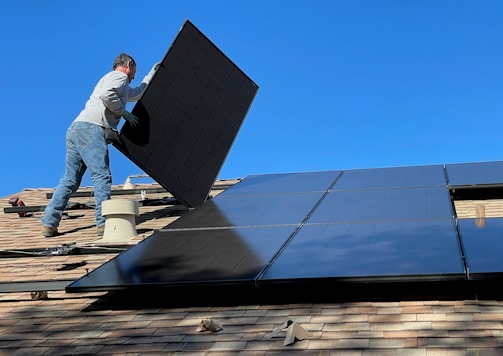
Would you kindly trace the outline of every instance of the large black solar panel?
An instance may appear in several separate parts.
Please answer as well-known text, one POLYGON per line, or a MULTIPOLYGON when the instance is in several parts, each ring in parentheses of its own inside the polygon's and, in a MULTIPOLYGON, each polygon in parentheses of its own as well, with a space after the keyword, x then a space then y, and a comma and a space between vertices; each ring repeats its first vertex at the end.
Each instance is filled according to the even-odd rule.
POLYGON ((446 186, 446 181, 443 166, 439 165, 434 165, 430 166, 396 167, 387 168, 347 170, 339 179, 333 189, 336 190, 372 189, 391 188, 425 187, 430 186, 446 186))
POLYGON ((300 224, 307 218, 311 211, 321 198, 322 194, 318 193, 305 193, 285 195, 268 195, 262 196, 252 195, 245 198, 238 197, 228 198, 219 197, 209 200, 197 209, 191 211, 184 216, 169 225, 169 229, 192 228, 237 227, 253 227, 277 225, 285 225, 300 224))
POLYGON ((492 162, 480 162, 457 164, 445 164, 447 175, 449 187, 462 187, 485 186, 496 186, 500 187, 503 186, 503 161, 496 161, 492 162))
POLYGON ((477 223, 477 219, 459 219, 459 226, 460 233, 467 258, 469 271, 471 278, 477 279, 478 278, 489 277, 493 275, 503 275, 503 218, 486 218, 483 223, 477 223))
POLYGON ((277 174, 257 175, 250 176, 231 187, 219 195, 219 197, 224 197, 240 195, 249 195, 256 194, 260 195, 273 194, 278 194, 310 192, 325 192, 334 184, 337 178, 341 175, 342 171, 324 171, 320 172, 290 173, 277 174))
POLYGON ((326 197, 310 218, 308 223, 359 223, 366 222, 420 220, 451 219, 453 215, 452 207, 449 198, 448 190, 444 187, 426 187, 424 188, 393 189, 358 190, 352 191, 331 191, 326 197))
POLYGON ((279 249, 292 234, 295 228, 291 226, 276 226, 278 227, 198 230, 164 230, 145 240, 133 248, 123 253, 86 276, 73 283, 67 290, 72 291, 130 289, 150 287, 164 287, 172 285, 211 284, 253 284, 256 278, 279 249))
POLYGON ((263 275, 261 280, 292 280, 310 278, 365 278, 369 280, 378 277, 402 277, 419 276, 438 279, 449 278, 464 279, 464 270, 454 225, 451 220, 434 220, 432 221, 383 222, 360 224, 328 224, 303 226, 296 236, 263 275))
POLYGON ((258 89, 257 85, 226 56, 201 32, 190 21, 186 21, 165 56, 159 69, 156 73, 140 101, 139 100, 131 111, 140 118, 141 126, 132 128, 126 123, 121 131, 122 144, 114 144, 117 148, 151 177, 188 207, 196 207, 205 201, 241 126, 258 89))

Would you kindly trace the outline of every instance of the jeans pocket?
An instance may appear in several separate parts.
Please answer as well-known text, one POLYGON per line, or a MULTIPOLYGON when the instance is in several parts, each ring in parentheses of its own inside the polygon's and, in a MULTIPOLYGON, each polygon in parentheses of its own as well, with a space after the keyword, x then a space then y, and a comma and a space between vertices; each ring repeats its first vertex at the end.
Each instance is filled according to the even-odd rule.
POLYGON ((85 149, 92 145, 104 143, 104 128, 100 126, 90 123, 86 125, 80 125, 73 128, 74 135, 73 136, 74 141, 78 149, 85 149))

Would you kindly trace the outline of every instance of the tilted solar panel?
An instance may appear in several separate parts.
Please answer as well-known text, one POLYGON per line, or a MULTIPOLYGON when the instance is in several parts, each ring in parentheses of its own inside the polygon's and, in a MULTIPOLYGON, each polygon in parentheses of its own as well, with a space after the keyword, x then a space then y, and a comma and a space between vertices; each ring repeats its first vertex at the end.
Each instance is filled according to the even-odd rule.
POLYGON ((113 145, 185 205, 189 207, 196 207, 205 201, 241 126, 258 89, 257 85, 226 56, 202 33, 190 21, 186 21, 172 44, 143 96, 135 105, 132 112, 140 118, 140 126, 133 128, 126 123, 121 130, 122 144, 113 145))

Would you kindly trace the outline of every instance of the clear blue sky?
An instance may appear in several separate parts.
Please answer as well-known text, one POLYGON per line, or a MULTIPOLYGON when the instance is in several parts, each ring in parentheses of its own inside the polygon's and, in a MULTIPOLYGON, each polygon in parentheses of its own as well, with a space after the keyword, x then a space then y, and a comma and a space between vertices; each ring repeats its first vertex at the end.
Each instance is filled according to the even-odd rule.
MULTIPOLYGON (((259 90, 218 178, 231 179, 257 174, 473 162, 502 160, 503 153, 503 0, 307 0, 119 1, 17 0, 0 2, 0 35, 1 41, 0 90, 2 101, 1 176, 0 197, 5 197, 28 188, 54 188, 64 170, 65 130, 82 108, 98 79, 109 70, 114 57, 122 51, 132 54, 138 64, 137 85, 154 63, 162 59, 184 21, 188 19, 260 86, 259 90)), ((140 169, 111 146, 111 166, 114 184, 122 184, 128 175, 143 173, 140 169)), ((82 186, 92 185, 86 174, 82 186)))

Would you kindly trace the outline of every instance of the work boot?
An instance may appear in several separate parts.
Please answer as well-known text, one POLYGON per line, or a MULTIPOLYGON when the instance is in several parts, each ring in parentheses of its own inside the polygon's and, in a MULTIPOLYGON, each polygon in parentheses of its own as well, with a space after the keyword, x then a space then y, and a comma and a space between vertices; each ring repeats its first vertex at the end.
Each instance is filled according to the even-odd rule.
POLYGON ((58 231, 56 227, 44 226, 43 227, 42 235, 45 237, 52 237, 57 235, 58 231))
POLYGON ((102 226, 98 226, 97 229, 97 234, 98 236, 102 236, 104 235, 105 225, 100 225, 102 226))

